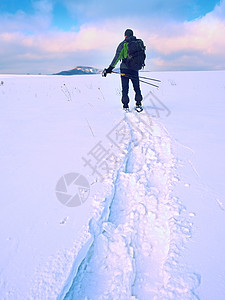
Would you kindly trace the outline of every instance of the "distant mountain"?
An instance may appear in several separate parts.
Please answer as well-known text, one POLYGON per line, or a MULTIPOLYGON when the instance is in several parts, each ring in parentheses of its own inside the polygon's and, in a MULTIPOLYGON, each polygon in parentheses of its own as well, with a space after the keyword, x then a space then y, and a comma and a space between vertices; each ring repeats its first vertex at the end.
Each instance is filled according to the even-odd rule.
POLYGON ((66 71, 62 71, 58 73, 52 75, 77 75, 94 74, 98 74, 102 72, 102 70, 96 68, 84 66, 78 66, 70 70, 66 71))

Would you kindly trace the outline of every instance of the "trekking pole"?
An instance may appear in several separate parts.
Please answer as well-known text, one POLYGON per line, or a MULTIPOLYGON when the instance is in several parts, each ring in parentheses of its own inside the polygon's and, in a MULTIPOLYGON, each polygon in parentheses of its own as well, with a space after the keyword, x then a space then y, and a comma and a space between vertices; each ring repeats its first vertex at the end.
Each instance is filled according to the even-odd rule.
POLYGON ((161 82, 161 80, 151 78, 140 76, 138 77, 141 78, 154 81, 161 82))
MULTIPOLYGON (((139 79, 140 82, 145 83, 152 86, 159 88, 159 86, 145 81, 139 79)), ((134 77, 133 79, 135 79, 134 77)))
MULTIPOLYGON (((113 72, 112 70, 112 73, 127 77, 131 79, 135 79, 138 80, 138 78, 131 76, 128 74, 117 72, 113 72)), ((140 82, 145 83, 152 86, 159 88, 159 86, 145 81, 139 79, 140 82)), ((140 78, 142 78, 141 76, 140 78)))
MULTIPOLYGON (((139 76, 139 78, 150 80, 160 82, 162 81, 157 79, 147 77, 139 76)), ((124 76, 122 75, 126 75, 124 73, 114 72, 112 70, 112 73, 118 74, 124 76)))

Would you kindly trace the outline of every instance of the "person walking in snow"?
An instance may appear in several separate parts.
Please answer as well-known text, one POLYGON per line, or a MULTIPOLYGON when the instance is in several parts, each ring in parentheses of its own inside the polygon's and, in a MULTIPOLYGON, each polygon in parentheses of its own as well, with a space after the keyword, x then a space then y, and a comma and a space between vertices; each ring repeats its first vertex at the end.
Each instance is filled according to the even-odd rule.
POLYGON ((128 94, 129 88, 129 82, 131 79, 135 93, 136 108, 135 109, 139 112, 143 110, 142 106, 142 102, 141 102, 143 98, 141 92, 138 71, 144 67, 145 53, 145 48, 144 44, 142 40, 138 39, 133 35, 133 31, 131 29, 127 29, 124 34, 126 38, 121 42, 117 48, 116 53, 109 67, 103 70, 103 76, 106 77, 108 73, 112 73, 112 69, 113 70, 117 64, 119 60, 122 61, 120 65, 121 78, 122 88, 122 99, 121 99, 124 111, 129 111, 129 98, 128 94))

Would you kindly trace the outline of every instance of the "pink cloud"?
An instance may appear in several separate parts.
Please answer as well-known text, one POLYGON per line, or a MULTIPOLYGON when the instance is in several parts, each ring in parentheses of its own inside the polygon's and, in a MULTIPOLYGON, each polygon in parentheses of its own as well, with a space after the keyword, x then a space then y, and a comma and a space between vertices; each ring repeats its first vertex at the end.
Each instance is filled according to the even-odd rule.
MULTIPOLYGON (((174 69, 178 68, 205 67, 210 69, 217 68, 225 68, 225 41, 223 38, 225 31, 225 1, 215 8, 215 10, 204 17, 190 22, 159 22, 145 18, 135 18, 111 19, 83 25, 78 32, 70 31, 65 32, 51 28, 51 2, 47 1, 40 1, 33 16, 28 16, 22 12, 18 12, 14 17, 9 15, 5 16, 0 19, 1 24, 0 33, 0 52, 2 57, 2 61, 6 61, 8 65, 12 62, 15 66, 15 60, 22 60, 25 66, 24 68, 28 69, 32 59, 36 62, 44 61, 47 69, 48 60, 55 60, 55 70, 60 69, 64 62, 69 65, 69 60, 71 60, 71 67, 84 61, 86 56, 87 64, 91 63, 91 65, 104 67, 110 63, 118 44, 123 38, 124 29, 128 28, 132 28, 137 36, 143 39, 147 47, 148 52, 147 68, 153 70, 174 69), (97 65, 95 55, 99 56, 97 65)), ((7 70, 7 64, 3 70, 7 70)))

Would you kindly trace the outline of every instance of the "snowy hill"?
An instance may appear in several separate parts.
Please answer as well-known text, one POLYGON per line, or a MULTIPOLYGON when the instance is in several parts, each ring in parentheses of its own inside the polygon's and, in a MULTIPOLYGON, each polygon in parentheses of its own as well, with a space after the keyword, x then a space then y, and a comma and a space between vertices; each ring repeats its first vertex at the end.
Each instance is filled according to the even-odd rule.
MULTIPOLYGON (((103 79, 100 75, 64 76, 26 76, 0 75, 0 122, 1 206, 0 299, 7 299, 154 299, 224 299, 225 243, 223 237, 225 233, 225 155, 224 122, 225 100, 224 71, 212 72, 184 72, 140 73, 144 76, 161 79, 160 89, 142 84, 144 110, 140 115, 133 111, 126 114, 121 109, 121 89, 119 76, 112 74, 103 79)), ((134 93, 130 90, 132 108, 134 93)))
POLYGON ((102 70, 96 68, 83 66, 78 66, 70 70, 64 71, 59 72, 59 73, 53 75, 80 75, 87 74, 85 75, 90 74, 98 74, 102 72, 102 70))

